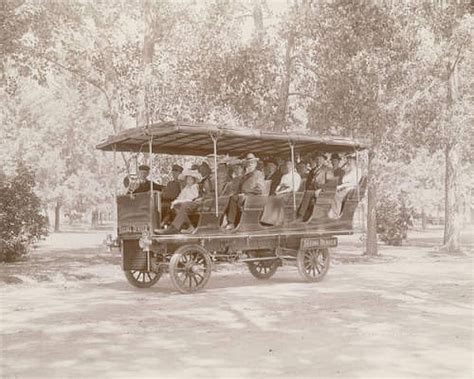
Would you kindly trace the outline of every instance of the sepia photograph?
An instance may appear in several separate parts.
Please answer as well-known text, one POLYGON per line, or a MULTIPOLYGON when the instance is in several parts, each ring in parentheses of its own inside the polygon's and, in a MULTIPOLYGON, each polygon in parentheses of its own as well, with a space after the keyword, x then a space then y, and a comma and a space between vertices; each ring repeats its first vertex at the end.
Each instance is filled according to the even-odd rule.
POLYGON ((474 367, 474 0, 0 0, 0 379, 148 378, 473 379, 474 367))

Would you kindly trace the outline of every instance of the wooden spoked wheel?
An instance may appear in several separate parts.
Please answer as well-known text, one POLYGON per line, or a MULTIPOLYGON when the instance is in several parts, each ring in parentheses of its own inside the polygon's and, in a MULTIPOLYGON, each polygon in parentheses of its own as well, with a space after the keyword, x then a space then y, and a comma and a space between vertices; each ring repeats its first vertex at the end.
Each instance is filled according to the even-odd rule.
POLYGON ((278 268, 279 262, 275 260, 265 260, 263 261, 247 262, 248 267, 251 274, 256 278, 261 280, 268 279, 274 275, 278 268))
POLYGON ((161 277, 163 272, 157 272, 142 270, 129 270, 125 271, 125 275, 129 283, 138 288, 148 288, 154 285, 161 277))
POLYGON ((196 292, 205 287, 210 278, 212 266, 212 262, 210 256, 204 248, 198 245, 186 245, 177 249, 171 258, 169 266, 169 271, 171 280, 175 288, 182 293, 191 293, 196 292))
POLYGON ((330 256, 328 248, 312 248, 310 249, 299 250, 297 256, 297 264, 298 270, 301 276, 306 280, 310 282, 316 282, 321 281, 326 274, 329 268, 330 262, 330 256))

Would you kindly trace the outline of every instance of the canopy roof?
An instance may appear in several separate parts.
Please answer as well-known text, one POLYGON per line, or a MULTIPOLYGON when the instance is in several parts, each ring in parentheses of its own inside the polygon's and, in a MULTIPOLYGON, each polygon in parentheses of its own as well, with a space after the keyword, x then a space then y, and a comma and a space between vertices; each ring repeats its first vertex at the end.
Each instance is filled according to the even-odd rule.
POLYGON ((148 142, 152 137, 153 153, 203 156, 214 153, 211 135, 217 136, 217 154, 227 154, 231 156, 237 156, 250 152, 260 156, 278 156, 290 154, 290 142, 295 146, 295 150, 303 154, 314 151, 331 152, 348 152, 368 148, 363 142, 347 138, 335 137, 323 137, 294 133, 281 133, 247 129, 232 129, 210 125, 175 122, 153 124, 149 128, 141 127, 125 130, 113 136, 109 136, 106 140, 97 145, 98 149, 108 151, 149 152, 148 142))

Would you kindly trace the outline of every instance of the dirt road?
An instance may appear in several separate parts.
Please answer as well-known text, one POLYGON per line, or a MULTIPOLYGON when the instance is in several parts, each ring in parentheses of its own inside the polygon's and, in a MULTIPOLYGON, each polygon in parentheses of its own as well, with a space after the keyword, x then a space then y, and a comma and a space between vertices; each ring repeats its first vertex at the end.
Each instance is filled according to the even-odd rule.
POLYGON ((180 295, 173 289, 167 275, 152 289, 139 290, 129 286, 120 272, 118 253, 108 253, 100 245, 104 235, 97 233, 64 233, 51 236, 33 255, 30 262, 0 266, 1 314, 1 376, 6 378, 97 377, 151 378, 156 377, 212 377, 411 378, 418 377, 445 378, 472 378, 473 340, 473 240, 464 256, 447 256, 436 253, 432 246, 438 237, 430 233, 412 235, 409 247, 393 248, 381 247, 383 256, 369 260, 360 256, 360 243, 354 238, 344 239, 333 258, 333 264, 325 280, 317 285, 302 282, 294 267, 283 267, 272 279, 262 282, 253 278, 244 266, 220 266, 204 292, 192 295, 180 295))

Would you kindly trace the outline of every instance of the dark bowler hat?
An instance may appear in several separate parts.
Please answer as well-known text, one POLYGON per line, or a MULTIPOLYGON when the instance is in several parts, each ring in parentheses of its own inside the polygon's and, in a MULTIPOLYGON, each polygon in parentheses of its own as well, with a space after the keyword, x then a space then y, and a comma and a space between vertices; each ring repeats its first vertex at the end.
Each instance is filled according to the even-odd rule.
POLYGON ((147 165, 140 165, 138 168, 139 171, 150 171, 150 167, 147 165))
POLYGON ((173 164, 172 167, 172 171, 178 172, 181 173, 183 172, 183 167, 181 167, 181 166, 177 164, 173 164))
POLYGON ((338 156, 340 155, 336 153, 332 153, 330 159, 333 160, 341 160, 340 156, 338 156))

